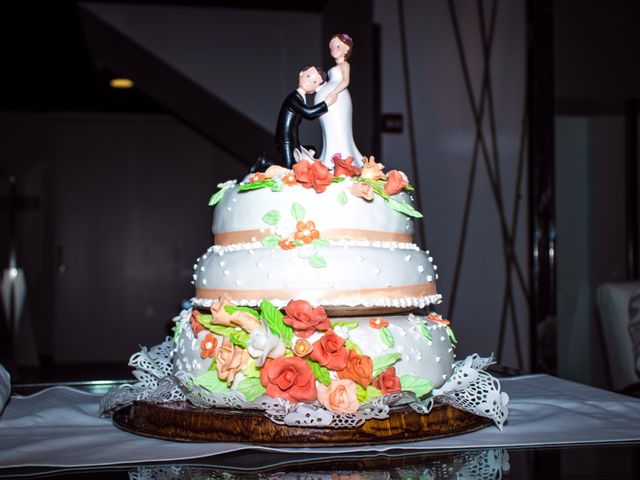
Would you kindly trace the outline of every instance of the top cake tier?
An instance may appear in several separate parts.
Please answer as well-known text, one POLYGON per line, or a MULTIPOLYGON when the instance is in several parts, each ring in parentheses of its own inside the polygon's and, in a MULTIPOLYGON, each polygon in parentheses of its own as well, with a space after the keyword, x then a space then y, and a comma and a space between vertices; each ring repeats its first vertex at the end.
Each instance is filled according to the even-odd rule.
MULTIPOLYGON (((354 197, 349 191, 354 183, 350 178, 342 182, 330 184, 324 192, 318 193, 312 189, 306 189, 299 185, 288 186, 279 192, 274 192, 267 188, 251 191, 239 191, 237 186, 231 187, 214 210, 213 225, 214 243, 219 246, 253 242, 262 242, 265 238, 279 233, 283 236, 296 231, 296 220, 292 211, 297 206, 302 214, 300 220, 313 222, 316 231, 327 241, 338 240, 353 240, 357 241, 411 243, 413 236, 413 222, 411 218, 387 207, 381 197, 375 196, 369 201, 354 197)), ((402 191, 393 197, 398 201, 411 204, 410 195, 402 191)))
POLYGON ((206 308, 223 296, 237 305, 257 306, 265 298, 280 308, 293 299, 303 299, 314 305, 353 309, 377 307, 394 310, 425 306, 440 300, 435 283, 437 277, 431 256, 412 242, 413 218, 422 216, 413 206, 410 186, 404 174, 395 170, 383 175, 382 165, 370 160, 366 168, 349 175, 337 175, 319 162, 302 160, 290 170, 277 166, 249 176, 239 184, 233 181, 222 184, 210 203, 215 205, 213 225, 214 243, 194 264, 195 306, 206 308))

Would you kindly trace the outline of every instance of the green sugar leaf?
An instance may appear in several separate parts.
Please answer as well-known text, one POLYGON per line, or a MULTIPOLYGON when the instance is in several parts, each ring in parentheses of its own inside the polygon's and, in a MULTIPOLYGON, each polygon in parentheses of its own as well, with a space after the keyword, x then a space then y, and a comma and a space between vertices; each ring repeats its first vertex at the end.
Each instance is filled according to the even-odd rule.
POLYGON ((432 336, 426 325, 422 323, 420 323, 419 327, 420 331, 424 337, 431 341, 432 340, 432 336))
POLYGON ((281 339, 286 346, 290 346, 293 336, 293 329, 283 321, 284 316, 282 314, 269 300, 263 299, 260 306, 261 316, 265 321, 271 331, 281 339))
POLYGON ((454 344, 458 343, 457 342, 457 340, 450 326, 446 325, 445 330, 446 330, 451 342, 454 344))
POLYGON ((303 246, 304 244, 304 242, 300 240, 294 240, 293 244, 298 247, 303 246))
POLYGON ((296 202, 293 202, 291 208, 291 214, 293 218, 296 222, 299 221, 303 220, 305 216, 305 210, 303 206, 296 202))
POLYGON ((388 207, 398 212, 411 217, 416 218, 421 218, 424 216, 420 212, 415 209, 408 203, 399 201, 389 197, 385 201, 388 207))
POLYGON ((308 259, 309 265, 314 268, 324 268, 328 265, 325 258, 321 256, 316 254, 317 255, 311 255, 308 259))
POLYGON ((383 355, 373 358, 373 377, 377 377, 389 367, 396 363, 401 357, 401 353, 391 353, 383 355))
POLYGON ((347 202, 348 201, 346 193, 343 191, 342 191, 338 194, 337 198, 338 204, 342 206, 344 206, 347 202))
POLYGON ((173 338, 174 344, 178 342, 177 341, 182 329, 182 323, 176 323, 172 328, 173 334, 173 338))
POLYGON ((331 322, 331 324, 332 328, 341 327, 346 327, 350 330, 352 330, 358 327, 359 323, 356 321, 339 321, 337 322, 331 322))
POLYGON ((356 343, 349 339, 350 340, 346 340, 345 344, 345 348, 348 350, 355 350, 357 354, 362 355, 363 353, 361 349, 356 343))
POLYGON ((278 182, 274 182, 274 183, 271 187, 271 191, 274 192, 280 192, 284 190, 284 186, 282 183, 278 182))
POLYGON ((229 389, 226 381, 220 380, 216 371, 211 370, 207 372, 196 377, 194 380, 196 384, 205 388, 211 392, 221 392, 229 389))
POLYGON ((251 360, 245 369, 245 370, 241 372, 243 373, 245 377, 250 378, 259 378, 260 376, 260 372, 258 368, 257 369, 255 360, 251 360))
POLYGON ((330 374, 329 370, 325 367, 314 361, 308 358, 307 357, 306 361, 310 366, 313 373, 316 379, 325 385, 329 385, 331 382, 330 374))
POLYGON ((256 310, 249 307, 232 305, 225 305, 224 308, 227 313, 231 315, 232 314, 237 311, 243 311, 252 315, 257 319, 259 319, 259 314, 256 310))
POLYGON ((399 377, 401 385, 401 389, 406 391, 410 391, 414 393, 419 399, 431 392, 433 388, 432 384, 429 380, 422 378, 410 375, 404 375, 399 377))
POLYGON ((238 191, 246 191, 255 190, 263 188, 268 187, 272 188, 277 183, 271 179, 267 179, 255 182, 243 184, 238 186, 238 191))
POLYGON ((262 219, 266 224, 271 225, 276 225, 279 221, 281 217, 280 213, 276 210, 269 210, 262 218, 262 219))
POLYGON ((382 396, 382 392, 378 389, 372 386, 368 386, 366 389, 359 384, 356 384, 357 399, 360 403, 377 398, 382 396))
POLYGON ((380 332, 380 337, 382 341, 386 345, 391 348, 395 346, 395 342, 394 338, 392 334, 389 330, 388 328, 382 328, 378 331, 380 332))
POLYGON ((262 239, 262 245, 269 248, 277 248, 280 240, 280 237, 276 235, 268 235, 262 239))
POLYGON ((227 189, 228 188, 222 188, 212 195, 208 203, 209 206, 214 206, 221 201, 227 189))
POLYGON ((345 177, 335 177, 332 179, 332 183, 339 183, 344 181, 345 179, 345 177))
POLYGON ((239 382, 236 389, 244 396, 246 401, 250 402, 261 396, 265 393, 266 389, 261 383, 260 378, 246 378, 239 382))
POLYGON ((330 245, 330 243, 328 240, 321 238, 317 238, 312 241, 312 244, 321 247, 325 247, 330 245))
POLYGON ((208 314, 202 314, 195 317, 198 322, 206 328, 210 330, 212 325, 211 326, 212 315, 208 314))
POLYGON ((244 349, 248 347, 250 335, 243 330, 241 331, 232 333, 229 337, 232 343, 244 349))

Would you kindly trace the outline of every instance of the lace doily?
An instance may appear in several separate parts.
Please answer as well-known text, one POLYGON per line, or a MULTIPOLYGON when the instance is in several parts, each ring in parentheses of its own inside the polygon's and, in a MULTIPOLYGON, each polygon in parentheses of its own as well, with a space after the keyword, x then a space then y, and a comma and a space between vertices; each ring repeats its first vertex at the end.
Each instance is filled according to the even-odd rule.
MULTIPOLYGON (((138 381, 134 384, 114 387, 101 400, 100 410, 102 415, 109 415, 119 408, 132 403, 136 400, 144 400, 154 403, 163 403, 187 399, 198 408, 223 408, 260 410, 275 423, 288 426, 343 427, 357 427, 370 418, 384 419, 389 417, 389 408, 407 405, 420 414, 428 414, 436 403, 449 404, 458 409, 491 419, 501 431, 508 415, 508 395, 500 390, 500 382, 484 370, 493 363, 493 357, 483 358, 475 354, 455 363, 452 374, 443 386, 433 391, 433 396, 420 401, 412 392, 397 392, 364 402, 354 414, 334 413, 319 406, 300 403, 294 404, 286 400, 262 396, 251 402, 246 402, 244 397, 239 391, 231 390, 220 393, 214 393, 196 384, 193 375, 187 372, 172 373, 172 361, 175 344, 169 336, 163 343, 148 350, 144 348, 130 358, 129 366, 134 367, 133 374, 138 381)), ((175 321, 182 321, 183 312, 175 321)))

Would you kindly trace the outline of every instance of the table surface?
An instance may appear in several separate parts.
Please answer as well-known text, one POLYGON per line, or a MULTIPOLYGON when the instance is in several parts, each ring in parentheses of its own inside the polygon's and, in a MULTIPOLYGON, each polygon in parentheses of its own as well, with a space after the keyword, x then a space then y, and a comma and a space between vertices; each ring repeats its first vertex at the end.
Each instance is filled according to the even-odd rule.
MULTIPOLYGON (((375 459, 398 457, 401 463, 418 467, 438 455, 451 459, 458 467, 471 457, 473 465, 492 459, 493 468, 507 457, 528 459, 556 455, 566 450, 569 457, 584 457, 589 445, 597 445, 597 451, 608 445, 610 458, 622 458, 616 465, 626 465, 628 471, 637 472, 640 443, 640 400, 545 375, 529 375, 501 380, 503 390, 510 395, 510 414, 508 423, 502 432, 495 427, 454 437, 393 445, 340 448, 273 448, 231 443, 186 444, 141 437, 123 432, 114 427, 109 419, 98 417, 99 396, 64 387, 56 387, 26 397, 13 396, 0 418, 0 476, 34 467, 41 469, 103 467, 115 464, 124 465, 113 474, 131 473, 131 465, 179 462, 181 470, 199 462, 226 468, 250 467, 251 459, 261 458, 259 465, 299 464, 307 459, 326 460, 333 457, 370 456, 375 459), (420 460, 415 455, 431 456, 420 460)), ((591 462, 602 455, 586 455, 591 462)), ((140 471, 134 477, 145 478, 140 471)), ((560 458, 561 467, 567 463, 560 458)))

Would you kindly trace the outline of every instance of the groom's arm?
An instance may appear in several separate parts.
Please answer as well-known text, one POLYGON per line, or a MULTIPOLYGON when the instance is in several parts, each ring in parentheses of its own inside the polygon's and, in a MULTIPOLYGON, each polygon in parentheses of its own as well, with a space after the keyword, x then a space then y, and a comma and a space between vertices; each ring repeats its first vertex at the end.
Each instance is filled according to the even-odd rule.
POLYGON ((310 107, 306 106, 299 98, 295 97, 292 103, 292 108, 299 114, 307 120, 312 120, 320 116, 328 111, 327 105, 324 101, 310 107))

